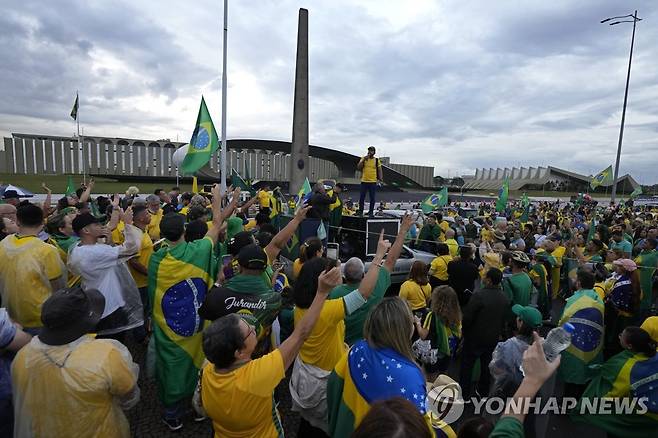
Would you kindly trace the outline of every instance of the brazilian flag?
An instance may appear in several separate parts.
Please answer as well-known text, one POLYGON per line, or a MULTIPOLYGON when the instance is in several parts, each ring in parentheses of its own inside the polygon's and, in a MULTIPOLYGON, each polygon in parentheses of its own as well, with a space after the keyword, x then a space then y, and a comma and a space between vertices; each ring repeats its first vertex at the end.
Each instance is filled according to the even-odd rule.
POLYGON ((251 184, 248 184, 240 175, 235 169, 232 169, 231 181, 231 185, 235 188, 240 188, 244 192, 249 192, 252 196, 256 196, 256 191, 251 184))
MULTIPOLYGON (((393 349, 387 348, 377 349, 370 347, 365 339, 354 344, 350 350, 338 363, 329 378, 327 390, 327 399, 329 423, 329 435, 333 437, 348 437, 361 422, 374 402, 400 396, 410 401, 427 420, 429 429, 431 427, 430 416, 426 412, 426 389, 425 378, 416 364, 393 349)), ((443 428, 437 431, 437 436, 456 437, 450 426, 443 423, 443 428)))
POLYGON ((423 213, 427 214, 431 212, 440 207, 447 205, 448 201, 448 194, 447 187, 443 187, 443 188, 440 192, 431 194, 422 202, 421 206, 423 213))
POLYGON ((219 148, 218 137, 208 110, 203 97, 202 97, 195 128, 191 139, 189 143, 187 153, 180 168, 184 174, 192 174, 208 163, 213 153, 219 148))
POLYGON ((496 202, 496 212, 503 212, 507 205, 509 194, 509 178, 505 178, 501 187, 499 191, 498 198, 496 202))
POLYGON ((216 265, 213 261, 213 244, 209 237, 195 241, 162 248, 151 256, 148 269, 148 285, 149 297, 153 305, 153 334, 155 342, 156 362, 156 375, 159 397, 164 405, 170 405, 193 395, 196 385, 199 371, 204 361, 202 346, 202 333, 205 321, 199 317, 198 311, 214 281, 216 265))
POLYGON ((297 205, 299 208, 303 207, 304 203, 307 202, 312 194, 312 189, 308 178, 306 178, 302 186, 298 192, 297 199, 297 205))
POLYGON ((524 191, 522 199, 521 204, 523 210, 522 214, 519 219, 521 223, 527 223, 529 219, 530 202, 528 197, 526 193, 524 191))
POLYGON ((612 165, 603 170, 593 177, 590 183, 590 188, 594 189, 601 185, 608 185, 612 183, 612 165))
POLYGON ((633 199, 643 193, 642 186, 640 185, 637 186, 630 195, 630 199, 633 199))
POLYGON ((604 305, 594 290, 580 290, 568 299, 559 323, 560 326, 568 322, 575 327, 575 331, 572 335, 570 346, 561 354, 562 358, 559 370, 559 375, 565 382, 583 384, 591 377, 589 365, 602 363, 602 352, 604 328, 604 305))
POLYGON ((640 309, 645 310, 651 307, 653 281, 653 277, 655 272, 658 267, 658 250, 643 250, 635 260, 638 267, 640 281, 641 291, 640 309))
POLYGON ((658 354, 650 358, 642 354, 635 354, 629 351, 623 351, 609 360, 600 368, 599 373, 591 382, 571 414, 574 421, 590 424, 604 430, 611 435, 633 438, 643 438, 656 436, 658 428, 658 386, 655 380, 658 370, 658 354), (600 413, 592 412, 585 400, 591 401, 612 400, 612 412, 600 413), (615 413, 615 404, 627 403, 631 413, 615 413), (646 411, 637 403, 637 399, 643 399, 646 411), (637 404, 632 405, 634 397, 637 404))

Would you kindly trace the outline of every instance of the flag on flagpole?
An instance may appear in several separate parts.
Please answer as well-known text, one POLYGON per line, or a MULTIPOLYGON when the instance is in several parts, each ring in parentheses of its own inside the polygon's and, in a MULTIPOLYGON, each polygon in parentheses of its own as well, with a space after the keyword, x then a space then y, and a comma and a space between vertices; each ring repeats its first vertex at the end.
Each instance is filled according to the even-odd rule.
POLYGON ((72 118, 77 121, 77 117, 79 106, 79 96, 77 92, 76 94, 76 98, 72 109, 70 114, 71 118, 72 118))
POLYGON ((310 197, 311 192, 312 194, 312 189, 309 182, 308 178, 305 178, 305 180, 303 184, 298 193, 297 202, 297 206, 299 207, 303 206, 304 203, 307 202, 310 197))
POLYGON ((593 189, 601 185, 608 185, 612 183, 612 167, 611 165, 606 168, 593 177, 590 183, 590 187, 593 189))
POLYGON ((633 199, 643 193, 641 184, 637 186, 630 195, 630 199, 633 199))
POLYGON ((427 214, 433 211, 437 208, 447 205, 448 199, 448 194, 447 187, 443 187, 441 191, 434 193, 430 195, 422 202, 421 207, 423 213, 427 214))
POLYGON ((70 196, 75 195, 76 193, 76 189, 75 184, 71 175, 70 174, 67 178, 67 186, 65 191, 65 195, 70 196))
POLYGON ((213 153, 215 153, 219 147, 218 138, 215 128, 203 97, 202 97, 195 128, 191 139, 189 143, 187 152, 181 166, 182 174, 192 174, 209 162, 213 153))
POLYGON ((193 176, 192 188, 192 192, 195 194, 198 194, 198 184, 197 177, 195 176, 193 176))
POLYGON ((528 222, 529 217, 530 203, 529 198, 528 198, 526 193, 524 191, 521 204, 523 209, 523 212, 519 219, 522 223, 528 222))
POLYGON ((498 198, 496 202, 496 212, 503 212, 505 209, 507 204, 509 193, 509 179, 505 178, 502 186, 499 191, 498 198))

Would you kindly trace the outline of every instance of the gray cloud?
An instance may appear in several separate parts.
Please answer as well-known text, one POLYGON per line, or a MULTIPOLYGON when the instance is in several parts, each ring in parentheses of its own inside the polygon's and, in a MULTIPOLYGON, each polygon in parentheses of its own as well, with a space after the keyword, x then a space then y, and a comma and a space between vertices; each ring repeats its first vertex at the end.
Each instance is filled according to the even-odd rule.
MULTIPOLYGON (((630 13, 630 7, 613 0, 498 2, 414 2, 420 12, 397 9, 395 3, 339 1, 310 4, 310 86, 311 142, 358 153, 368 144, 376 144, 380 153, 400 162, 434 165, 439 174, 471 172, 478 167, 553 165, 584 173, 596 172, 614 161, 631 29, 629 24, 610 27, 598 23, 603 17, 630 13)), ((120 136, 189 137, 199 95, 204 92, 214 114, 219 117, 222 2, 206 0, 187 5, 173 0, 93 3, 71 0, 48 2, 10 0, 7 13, 0 16, 0 56, 8 62, 0 63, 0 132, 33 131, 70 134, 71 124, 68 115, 76 87, 82 91, 86 131, 120 136)), ((231 2, 229 16, 229 136, 290 139, 297 11, 306 2, 265 0, 257 2, 231 2)), ((642 2, 638 27, 621 171, 635 174, 644 182, 655 182, 658 118, 658 72, 655 68, 658 9, 652 2, 642 2)))

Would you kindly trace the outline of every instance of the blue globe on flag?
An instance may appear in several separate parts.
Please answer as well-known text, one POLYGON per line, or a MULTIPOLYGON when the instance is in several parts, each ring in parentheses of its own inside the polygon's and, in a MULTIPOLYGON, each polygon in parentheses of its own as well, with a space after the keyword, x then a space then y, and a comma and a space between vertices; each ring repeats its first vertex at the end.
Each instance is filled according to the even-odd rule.
POLYGON ((205 149, 209 146, 210 142, 210 136, 206 128, 202 126, 198 126, 195 131, 191 142, 190 143, 195 150, 201 150, 205 149))
POLYGON ((438 204, 440 200, 440 196, 433 194, 430 198, 430 203, 433 205, 438 205, 438 204))

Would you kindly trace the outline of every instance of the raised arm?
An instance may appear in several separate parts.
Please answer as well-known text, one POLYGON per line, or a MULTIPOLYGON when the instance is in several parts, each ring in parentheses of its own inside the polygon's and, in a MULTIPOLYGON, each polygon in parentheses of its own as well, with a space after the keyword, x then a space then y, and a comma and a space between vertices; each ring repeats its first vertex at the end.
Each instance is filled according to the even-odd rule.
POLYGON ((119 222, 121 218, 121 210, 119 206, 120 200, 120 196, 117 194, 115 194, 112 199, 111 206, 112 204, 112 211, 110 219, 107 225, 108 230, 111 232, 117 227, 119 222))
POLYGON ((358 289, 363 298, 367 300, 376 285, 379 274, 379 271, 383 265, 384 258, 387 252, 392 247, 389 241, 383 239, 384 230, 382 230, 379 237, 376 255, 375 256, 370 265, 367 272, 358 289))
POLYGON ((85 202, 89 201, 93 187, 95 183, 93 178, 90 178, 89 184, 87 186, 85 190, 82 194, 79 199, 79 202, 85 202))
POLYGON ((314 327, 320 314, 323 305, 327 297, 333 288, 341 283, 341 272, 339 267, 335 267, 329 271, 322 272, 319 277, 317 292, 311 305, 299 323, 295 325, 294 332, 280 345, 279 350, 284 360, 284 368, 287 369, 293 362, 305 340, 307 339, 314 327))
POLYGON ((258 201, 258 197, 257 194, 253 196, 244 204, 238 210, 243 212, 248 213, 249 208, 258 201))
POLYGON ((389 272, 393 272, 396 263, 401 253, 403 247, 404 241, 409 230, 413 224, 413 217, 411 213, 406 213, 403 218, 399 231, 393 244, 391 247, 383 267, 389 272))
POLYGON ((240 188, 236 188, 232 193, 233 197, 230 203, 222 211, 221 206, 222 196, 221 198, 220 189, 219 185, 215 184, 212 190, 212 208, 213 218, 212 225, 205 236, 212 238, 213 244, 217 243, 221 230, 221 225, 232 215, 236 208, 239 200, 240 188))
POLYGON ((309 211, 311 207, 307 206, 298 209, 293 218, 286 226, 275 235, 265 249, 266 254, 268 255, 268 259, 271 261, 275 260, 280 252, 292 237, 301 223, 306 217, 307 212, 309 211))
POLYGON ((52 191, 46 185, 43 181, 42 186, 43 189, 46 193, 46 197, 43 204, 44 217, 45 217, 49 216, 52 210, 53 210, 51 206, 52 202, 52 191))

